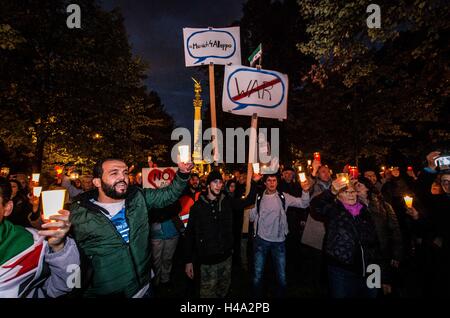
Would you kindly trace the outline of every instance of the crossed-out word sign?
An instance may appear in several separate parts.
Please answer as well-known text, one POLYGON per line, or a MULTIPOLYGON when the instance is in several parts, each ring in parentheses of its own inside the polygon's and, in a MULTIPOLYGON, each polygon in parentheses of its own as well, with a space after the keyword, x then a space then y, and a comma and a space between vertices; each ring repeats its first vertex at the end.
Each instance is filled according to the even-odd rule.
POLYGON ((235 64, 240 65, 241 61, 240 36, 240 27, 231 27, 229 28, 183 28, 185 60, 185 64, 187 67, 192 66, 197 66, 211 63, 225 65, 235 64))
POLYGON ((156 189, 163 188, 171 184, 171 183, 175 177, 178 167, 160 167, 156 168, 142 168, 142 176, 143 188, 149 188, 156 189))
POLYGON ((239 115, 246 115, 251 116, 255 113, 260 117, 283 119, 287 119, 288 76, 275 71, 259 69, 235 65, 236 66, 226 66, 225 69, 222 106, 224 111, 239 115))

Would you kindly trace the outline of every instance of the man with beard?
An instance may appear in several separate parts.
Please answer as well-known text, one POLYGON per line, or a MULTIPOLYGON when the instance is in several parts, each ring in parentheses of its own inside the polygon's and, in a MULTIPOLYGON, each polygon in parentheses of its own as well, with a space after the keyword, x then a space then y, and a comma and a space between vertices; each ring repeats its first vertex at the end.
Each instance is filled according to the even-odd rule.
POLYGON ((94 168, 93 183, 96 189, 82 194, 75 199, 70 209, 73 234, 82 255, 85 261, 82 265, 82 293, 84 297, 114 296, 119 297, 149 297, 151 293, 150 283, 150 266, 151 252, 149 218, 148 211, 153 208, 162 208, 176 201, 185 188, 193 163, 178 163, 179 170, 171 185, 161 189, 143 189, 133 186, 129 186, 128 168, 124 161, 120 159, 109 158, 99 162, 94 168))

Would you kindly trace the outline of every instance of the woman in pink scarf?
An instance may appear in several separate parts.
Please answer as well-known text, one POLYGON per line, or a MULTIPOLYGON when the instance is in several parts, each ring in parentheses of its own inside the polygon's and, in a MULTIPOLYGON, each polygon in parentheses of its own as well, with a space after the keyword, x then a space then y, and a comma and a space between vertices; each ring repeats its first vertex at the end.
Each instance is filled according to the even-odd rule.
POLYGON ((312 214, 316 213, 326 218, 326 232, 323 249, 328 267, 329 289, 331 298, 375 298, 381 285, 381 276, 379 264, 380 253, 376 230, 369 211, 366 206, 357 201, 357 192, 352 183, 341 179, 333 181, 331 189, 324 192, 311 201, 312 214))

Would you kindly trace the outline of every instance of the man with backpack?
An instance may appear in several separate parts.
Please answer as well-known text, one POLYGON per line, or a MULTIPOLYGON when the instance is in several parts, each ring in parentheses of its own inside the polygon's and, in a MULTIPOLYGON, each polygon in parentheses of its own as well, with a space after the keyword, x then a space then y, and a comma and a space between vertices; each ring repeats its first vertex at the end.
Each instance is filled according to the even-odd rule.
POLYGON ((302 191, 301 197, 294 197, 286 193, 277 191, 278 179, 276 174, 264 175, 265 190, 262 195, 258 195, 255 207, 250 211, 250 221, 253 222, 254 230, 254 272, 253 283, 254 293, 256 297, 262 297, 262 283, 267 254, 270 252, 275 270, 278 284, 276 294, 279 297, 283 297, 286 289, 286 277, 285 273, 286 259, 285 241, 288 230, 286 211, 288 207, 308 208, 310 200, 309 192, 310 186, 308 180, 301 183, 302 191))

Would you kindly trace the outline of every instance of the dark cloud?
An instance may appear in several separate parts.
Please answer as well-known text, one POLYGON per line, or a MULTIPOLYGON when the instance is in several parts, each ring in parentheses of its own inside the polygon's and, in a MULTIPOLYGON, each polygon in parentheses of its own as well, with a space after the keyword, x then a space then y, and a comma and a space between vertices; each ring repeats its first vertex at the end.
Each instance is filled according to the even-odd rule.
MULTIPOLYGON (((146 84, 152 90, 156 91, 159 95, 168 112, 173 115, 177 123, 181 126, 192 128, 193 110, 192 102, 193 94, 192 76, 200 77, 204 74, 199 72, 198 68, 185 68, 184 62, 182 27, 225 27, 242 17, 242 7, 246 0, 184 1, 153 1, 105 0, 100 2, 103 8, 110 10, 116 7, 120 8, 125 20, 125 24, 134 53, 144 58, 149 64, 149 77, 146 84)), ((208 89, 205 84, 203 98, 207 103, 209 99, 208 89)))

